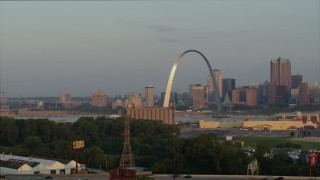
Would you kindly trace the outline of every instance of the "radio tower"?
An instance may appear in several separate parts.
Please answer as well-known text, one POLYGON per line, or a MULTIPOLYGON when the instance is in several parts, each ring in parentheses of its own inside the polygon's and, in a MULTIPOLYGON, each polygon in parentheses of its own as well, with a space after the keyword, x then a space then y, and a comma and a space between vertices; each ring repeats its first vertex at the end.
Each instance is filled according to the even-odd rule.
POLYGON ((130 121, 128 116, 126 115, 125 114, 124 129, 124 146, 121 158, 120 164, 120 168, 130 168, 135 167, 135 165, 132 150, 131 152, 130 135, 130 121))

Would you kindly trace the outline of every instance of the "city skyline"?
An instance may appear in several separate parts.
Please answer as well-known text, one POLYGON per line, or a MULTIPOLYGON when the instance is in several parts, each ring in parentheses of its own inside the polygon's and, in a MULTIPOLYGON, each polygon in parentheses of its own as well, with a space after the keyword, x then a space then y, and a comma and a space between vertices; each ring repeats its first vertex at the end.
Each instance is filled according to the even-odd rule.
MULTIPOLYGON (((269 66, 270 60, 280 57, 290 60, 292 68, 292 75, 299 74, 303 75, 303 81, 311 83, 320 82, 319 33, 319 1, 276 1, 260 2, 245 0, 240 2, 236 1, 130 1, 60 2, 0 2, 0 52, 0 67, 1 83, 0 89, 6 91, 8 97, 21 96, 59 96, 60 92, 65 91, 70 93, 74 96, 87 96, 91 93, 100 90, 106 91, 112 96, 130 92, 143 93, 146 85, 153 84, 156 95, 165 90, 166 82, 175 59, 184 51, 190 49, 196 49, 203 53, 209 60, 213 69, 220 69, 225 78, 235 78, 238 86, 243 86, 252 83, 262 83, 266 80, 270 81, 269 66)), ((195 83, 206 84, 208 72, 200 57, 192 54, 188 54, 177 70, 173 90, 180 92, 187 91, 188 84, 195 83)))

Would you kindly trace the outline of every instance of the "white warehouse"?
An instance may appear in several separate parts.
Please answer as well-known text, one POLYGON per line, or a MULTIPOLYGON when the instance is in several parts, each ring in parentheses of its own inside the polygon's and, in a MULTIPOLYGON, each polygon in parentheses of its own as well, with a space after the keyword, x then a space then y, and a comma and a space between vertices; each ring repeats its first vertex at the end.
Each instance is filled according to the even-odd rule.
MULTIPOLYGON (((27 157, 11 155, 0 154, 0 174, 2 175, 15 174, 72 174, 73 170, 74 172, 76 168, 76 162, 73 160, 52 159, 48 158, 31 157, 27 157)), ((83 171, 85 170, 85 165, 81 164, 78 164, 78 170, 83 171)))

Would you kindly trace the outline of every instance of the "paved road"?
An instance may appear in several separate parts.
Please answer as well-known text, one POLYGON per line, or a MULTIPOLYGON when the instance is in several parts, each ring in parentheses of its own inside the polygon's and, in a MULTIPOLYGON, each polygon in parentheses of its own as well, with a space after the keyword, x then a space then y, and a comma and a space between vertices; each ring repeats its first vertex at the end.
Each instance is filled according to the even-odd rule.
POLYGON ((52 179, 56 180, 60 179, 73 180, 107 180, 109 179, 109 175, 107 174, 86 174, 80 175, 80 174, 78 175, 7 175, 5 176, 5 180, 39 180, 52 179))
MULTIPOLYGON (((68 180, 109 180, 109 175, 107 174, 94 174, 90 175, 84 174, 86 175, 10 175, 6 176, 5 180, 46 180, 44 179, 61 180, 63 179, 68 180)), ((279 177, 280 176, 253 176, 253 179, 249 176, 243 175, 191 175, 191 178, 186 178, 186 175, 180 175, 174 179, 179 180, 188 180, 186 179, 195 180, 252 180, 250 179, 259 180, 273 180, 279 177)), ((283 176, 284 180, 320 180, 320 177, 302 177, 296 176, 298 177, 283 176)), ((162 175, 157 174, 152 176, 157 180, 173 180, 173 176, 172 175, 160 174, 162 175)))
MULTIPOLYGON (((191 178, 185 178, 185 175, 181 175, 178 177, 176 177, 176 180, 184 180, 188 179, 193 180, 247 180, 252 179, 250 176, 242 175, 191 175, 191 178)), ((283 176, 284 180, 320 180, 320 177, 291 177, 283 176)), ((255 180, 263 180, 261 179, 268 180, 273 180, 279 177, 280 176, 254 176, 253 179, 255 180)), ((173 180, 173 179, 172 175, 154 175, 155 179, 158 180, 173 180)))

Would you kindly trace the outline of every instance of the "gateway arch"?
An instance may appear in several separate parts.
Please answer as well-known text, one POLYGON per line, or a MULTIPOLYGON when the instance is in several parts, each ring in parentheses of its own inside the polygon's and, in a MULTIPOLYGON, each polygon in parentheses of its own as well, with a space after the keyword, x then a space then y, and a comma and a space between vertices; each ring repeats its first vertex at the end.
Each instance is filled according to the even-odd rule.
POLYGON ((170 74, 169 77, 166 90, 164 102, 163 107, 169 107, 169 103, 171 91, 173 80, 175 73, 177 67, 180 61, 184 55, 190 52, 194 52, 197 53, 202 56, 202 57, 205 61, 209 69, 212 82, 214 86, 214 96, 217 107, 218 112, 221 112, 222 108, 221 103, 221 99, 219 94, 219 90, 213 71, 209 62, 205 56, 200 52, 196 50, 188 50, 184 52, 178 57, 173 66, 170 74))

